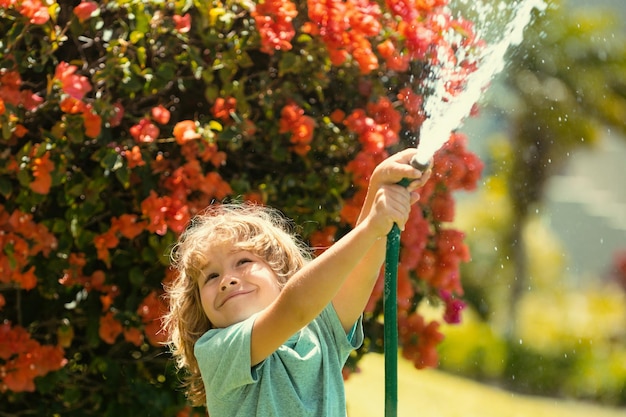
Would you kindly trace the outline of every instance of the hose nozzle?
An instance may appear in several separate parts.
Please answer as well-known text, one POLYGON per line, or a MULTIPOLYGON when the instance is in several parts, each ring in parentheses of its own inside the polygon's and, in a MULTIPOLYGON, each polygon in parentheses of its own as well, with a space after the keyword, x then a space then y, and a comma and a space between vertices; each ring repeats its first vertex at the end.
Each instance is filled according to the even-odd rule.
POLYGON ((420 149, 418 146, 418 152, 411 158, 410 165, 422 172, 426 171, 431 165, 432 161, 432 157, 427 155, 423 155, 423 153, 419 151, 420 149))

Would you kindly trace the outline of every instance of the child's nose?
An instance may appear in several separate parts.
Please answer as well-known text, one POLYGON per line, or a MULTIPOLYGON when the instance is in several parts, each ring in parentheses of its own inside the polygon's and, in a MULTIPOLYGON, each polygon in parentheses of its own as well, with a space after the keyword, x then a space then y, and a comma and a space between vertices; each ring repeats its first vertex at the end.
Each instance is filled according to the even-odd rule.
POLYGON ((238 278, 234 276, 225 276, 223 280, 222 281, 221 290, 224 291, 230 286, 238 285, 237 284, 238 282, 238 278))

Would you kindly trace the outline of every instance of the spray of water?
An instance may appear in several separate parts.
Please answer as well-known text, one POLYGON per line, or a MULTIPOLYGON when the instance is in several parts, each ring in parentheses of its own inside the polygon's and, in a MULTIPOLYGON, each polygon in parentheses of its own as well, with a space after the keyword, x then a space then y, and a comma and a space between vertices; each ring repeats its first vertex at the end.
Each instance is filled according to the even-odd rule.
MULTIPOLYGON (((474 30, 477 36, 487 42, 486 46, 478 51, 458 51, 456 55, 467 53, 467 57, 475 60, 478 68, 467 77, 462 91, 451 94, 447 87, 451 81, 448 76, 455 73, 454 69, 446 66, 456 65, 441 55, 436 60, 442 66, 429 69, 432 76, 428 85, 429 92, 424 105, 426 119, 421 127, 418 151, 415 159, 418 165, 426 165, 433 155, 449 139, 450 133, 459 128, 491 81, 505 67, 505 54, 510 46, 520 44, 523 38, 523 31, 531 20, 533 10, 544 11, 546 6, 543 0, 528 0, 516 1, 498 0, 496 6, 492 2, 486 5, 484 1, 457 0, 458 6, 473 15, 470 19, 475 23, 474 30), (498 21, 508 22, 502 27, 496 26, 498 21), (475 57, 468 56, 477 53, 475 57)), ((460 34, 452 30, 444 35, 451 44, 458 43, 460 34)))

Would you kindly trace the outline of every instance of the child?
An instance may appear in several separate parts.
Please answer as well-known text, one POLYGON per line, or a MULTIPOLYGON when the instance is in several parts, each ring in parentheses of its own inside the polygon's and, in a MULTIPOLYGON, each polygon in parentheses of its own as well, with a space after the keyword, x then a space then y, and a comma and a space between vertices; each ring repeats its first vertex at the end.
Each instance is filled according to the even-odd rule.
POLYGON ((194 219, 172 251, 172 263, 179 273, 167 290, 171 307, 166 319, 172 350, 179 367, 187 371, 186 381, 188 397, 194 405, 206 404, 211 417, 258 416, 346 416, 343 380, 341 370, 351 351, 362 344, 363 335, 360 317, 376 281, 385 256, 386 237, 395 222, 402 229, 418 196, 414 191, 427 180, 430 170, 423 174, 408 164, 416 149, 411 149, 393 155, 377 166, 371 177, 366 197, 356 227, 317 258, 310 260, 308 250, 289 233, 288 222, 273 209, 249 205, 216 205, 194 219), (396 184, 404 177, 413 181, 407 188, 396 184))

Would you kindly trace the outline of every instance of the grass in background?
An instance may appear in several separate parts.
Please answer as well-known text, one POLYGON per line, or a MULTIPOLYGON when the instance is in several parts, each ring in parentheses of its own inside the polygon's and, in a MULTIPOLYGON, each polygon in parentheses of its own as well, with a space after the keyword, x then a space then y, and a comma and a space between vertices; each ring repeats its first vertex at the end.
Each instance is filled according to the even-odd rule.
MULTIPOLYGON (((400 358, 398 373, 398 417, 590 417, 625 417, 626 409, 616 409, 577 402, 520 395, 434 370, 416 370, 410 362, 400 358)), ((368 354, 358 363, 362 372, 352 375, 346 382, 346 389, 348 412, 348 417, 380 417, 384 415, 384 356, 377 354, 368 354)))

